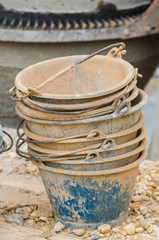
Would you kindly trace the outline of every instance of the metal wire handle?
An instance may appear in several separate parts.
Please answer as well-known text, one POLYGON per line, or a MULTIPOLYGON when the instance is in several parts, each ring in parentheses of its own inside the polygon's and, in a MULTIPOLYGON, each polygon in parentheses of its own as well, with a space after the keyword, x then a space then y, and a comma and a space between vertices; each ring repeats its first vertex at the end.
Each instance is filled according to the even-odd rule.
MULTIPOLYGON (((36 141, 26 138, 22 138, 26 135, 24 133, 22 134, 21 135, 19 131, 22 124, 23 124, 24 120, 19 124, 19 125, 17 129, 17 134, 19 138, 18 139, 16 143, 16 150, 17 154, 21 156, 22 157, 26 158, 30 160, 32 159, 34 160, 38 160, 35 158, 44 157, 51 157, 55 158, 58 157, 67 156, 75 154, 80 154, 81 152, 81 155, 85 154, 85 151, 92 151, 101 150, 105 148, 106 148, 107 144, 105 141, 109 141, 111 140, 104 140, 104 141, 103 143, 95 144, 97 145, 92 145, 92 146, 81 149, 73 150, 75 151, 69 151, 67 154, 66 152, 58 154, 33 154, 27 153, 23 151, 20 150, 20 148, 23 144, 27 142, 30 143, 46 143, 49 141, 36 141), (21 140, 21 144, 20 142, 21 140)), ((109 143, 108 146, 109 148, 109 143)), ((89 135, 90 137, 90 134, 89 135)))
MULTIPOLYGON (((33 153, 35 154, 31 153, 25 152, 19 149, 26 143, 23 139, 22 142, 20 138, 19 137, 16 143, 16 153, 20 156, 26 159, 27 160, 34 160, 38 162, 43 161, 48 161, 55 162, 69 160, 76 160, 76 159, 78 160, 82 158, 82 161, 84 157, 86 157, 86 154, 77 155, 73 156, 74 155, 68 156, 67 154, 67 156, 62 158, 61 156, 56 156, 53 154, 45 154, 41 153, 43 154, 37 153, 39 154, 33 153)), ((91 152, 87 154, 88 155, 95 154, 91 152)), ((108 147, 109 149, 110 145, 108 142, 108 147)), ((25 135, 23 134, 22 134, 23 136, 25 135)), ((89 159, 84 159, 87 160, 89 159)))
MULTIPOLYGON (((20 148, 23 144, 27 142, 31 144, 32 140, 25 139, 23 138, 25 134, 20 135, 19 131, 18 129, 17 133, 19 137, 16 143, 16 150, 17 154, 30 160, 38 160, 36 159, 40 157, 45 158, 46 156, 46 158, 50 157, 51 158, 53 157, 56 162, 59 157, 68 157, 71 155, 77 155, 80 157, 87 154, 88 155, 92 153, 106 151, 107 149, 114 148, 112 149, 117 148, 117 146, 114 140, 115 139, 106 139, 101 143, 80 149, 79 149, 72 151, 60 153, 50 154, 52 153, 40 154, 41 153, 35 154, 31 154, 20 150, 20 148), (21 144, 20 142, 21 140, 21 144)), ((37 142, 39 142, 38 140, 37 142)), ((61 160, 60 158, 59 160, 61 160)))
POLYGON ((24 122, 24 119, 19 125, 17 129, 17 134, 19 138, 18 139, 16 143, 16 150, 17 154, 30 160, 32 159, 36 160, 36 156, 38 159, 39 155, 41 157, 58 157, 67 155, 68 157, 70 154, 74 154, 82 152, 80 151, 89 150, 87 151, 91 150, 98 148, 99 148, 104 144, 100 143, 95 145, 93 145, 87 148, 80 149, 73 151, 68 152, 70 153, 62 153, 57 155, 55 154, 30 154, 20 150, 20 148, 23 144, 27 142, 28 143, 44 143, 53 142, 51 141, 35 141, 27 138, 27 139, 22 137, 26 136, 25 135, 24 133, 22 134, 21 135, 19 131, 21 126, 24 122), (92 149, 92 146, 96 148, 94 149, 95 148, 92 149), (21 144, 20 142, 21 140, 21 144))
MULTIPOLYGON (((49 161, 48 159, 48 156, 51 160, 50 161, 53 162, 64 160, 68 160, 69 157, 69 160, 73 160, 78 159, 84 157, 84 155, 80 155, 78 156, 79 155, 72 156, 74 155, 64 158, 62 158, 58 156, 57 155, 56 159, 54 154, 42 154, 44 153, 40 154, 41 153, 36 154, 25 152, 19 149, 27 142, 23 140, 21 142, 21 140, 19 137, 18 140, 16 142, 16 151, 18 155, 26 159, 27 160, 34 160, 39 162, 40 161, 49 161)), ((24 135, 26 134, 22 134, 22 138, 24 135)))
MULTIPOLYGON (((103 148, 103 143, 98 143, 91 145, 87 147, 82 148, 70 151, 65 151, 61 152, 57 150, 53 151, 55 150, 48 149, 48 151, 46 148, 46 152, 47 156, 60 157, 68 156, 76 154, 78 155, 82 155, 88 153, 89 151, 93 151, 102 150, 103 148)), ((36 145, 35 145, 29 141, 27 140, 29 146, 34 149, 34 147, 38 149, 34 150, 39 152, 38 148, 39 149, 41 149, 44 147, 40 147, 36 145)), ((22 141, 25 142, 26 142, 24 138, 22 141)), ((19 140, 21 140, 20 137, 19 140)))

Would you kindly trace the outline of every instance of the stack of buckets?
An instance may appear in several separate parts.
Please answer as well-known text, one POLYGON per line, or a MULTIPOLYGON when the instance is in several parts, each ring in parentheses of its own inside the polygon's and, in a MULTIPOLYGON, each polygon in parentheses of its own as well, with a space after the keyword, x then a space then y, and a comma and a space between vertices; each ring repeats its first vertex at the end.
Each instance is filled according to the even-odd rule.
POLYGON ((139 165, 146 156, 146 141, 145 137, 146 133, 144 126, 144 117, 140 110, 147 103, 147 95, 136 86, 138 73, 136 69, 130 64, 122 59, 123 48, 113 47, 106 56, 102 55, 97 55, 80 64, 73 64, 81 61, 86 56, 73 56, 54 59, 38 63, 25 69, 18 74, 15 81, 16 107, 17 114, 25 120, 23 126, 25 138, 19 135, 19 139, 17 143, 17 151, 19 155, 24 156, 38 166, 48 195, 55 214, 55 220, 64 223, 66 227, 71 228, 96 229, 100 225, 107 223, 113 226, 118 225, 127 218, 129 204, 131 199, 139 165), (20 148, 24 142, 27 142, 28 152, 24 153, 20 148), (68 71, 64 71, 73 65, 68 71))

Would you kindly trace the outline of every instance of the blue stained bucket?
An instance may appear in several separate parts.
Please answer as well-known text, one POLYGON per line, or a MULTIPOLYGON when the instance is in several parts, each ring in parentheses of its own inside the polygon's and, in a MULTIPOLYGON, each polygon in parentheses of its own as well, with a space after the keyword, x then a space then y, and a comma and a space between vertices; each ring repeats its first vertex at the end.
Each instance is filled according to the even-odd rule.
POLYGON ((73 228, 96 229, 99 225, 107 223, 113 226, 118 225, 127 219, 129 204, 132 196, 139 165, 146 156, 146 151, 145 149, 139 159, 132 163, 122 167, 114 169, 98 171, 72 171, 54 168, 46 166, 42 163, 38 164, 34 161, 35 164, 38 165, 48 196, 55 213, 55 221, 61 221, 68 228, 75 229, 73 228))

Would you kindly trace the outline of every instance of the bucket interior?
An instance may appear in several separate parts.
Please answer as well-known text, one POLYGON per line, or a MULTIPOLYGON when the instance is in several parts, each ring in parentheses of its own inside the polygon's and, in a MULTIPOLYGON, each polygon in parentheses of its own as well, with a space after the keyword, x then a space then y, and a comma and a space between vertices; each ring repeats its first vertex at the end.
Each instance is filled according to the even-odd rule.
MULTIPOLYGON (((94 93, 109 89, 110 88, 116 88, 116 86, 127 79, 131 78, 132 80, 134 73, 134 68, 127 62, 121 59, 116 59, 111 57, 103 56, 96 56, 77 66, 53 82, 49 83, 39 91, 44 94, 67 95, 77 95, 94 93)), ((70 57, 66 57, 54 59, 47 61, 42 62, 31 66, 25 69, 18 74, 16 78, 16 86, 24 89, 31 87, 36 88, 40 84, 63 69, 85 57, 86 56, 72 56, 70 57)))

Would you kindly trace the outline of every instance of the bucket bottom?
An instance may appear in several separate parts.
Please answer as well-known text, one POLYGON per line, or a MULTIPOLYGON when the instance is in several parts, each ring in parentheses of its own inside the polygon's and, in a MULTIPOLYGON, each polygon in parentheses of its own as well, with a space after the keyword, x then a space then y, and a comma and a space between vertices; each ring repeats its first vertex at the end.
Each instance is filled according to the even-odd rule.
POLYGON ((116 226, 120 224, 126 220, 128 216, 128 212, 124 212, 124 213, 122 212, 121 216, 120 216, 117 218, 110 221, 94 223, 75 223, 67 221, 63 221, 62 219, 55 217, 55 221, 58 222, 60 222, 65 225, 66 228, 75 229, 84 229, 86 231, 90 229, 92 230, 96 230, 98 227, 99 226, 105 224, 110 224, 112 228, 113 227, 116 226))

